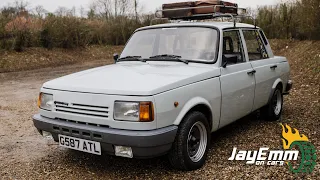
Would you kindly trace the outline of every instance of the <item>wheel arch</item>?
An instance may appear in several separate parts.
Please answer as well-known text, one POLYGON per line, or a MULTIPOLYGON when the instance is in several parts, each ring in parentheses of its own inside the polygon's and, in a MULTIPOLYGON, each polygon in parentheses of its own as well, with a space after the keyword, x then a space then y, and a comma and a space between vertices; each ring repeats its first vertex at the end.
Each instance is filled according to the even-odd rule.
POLYGON ((276 78, 276 80, 273 84, 269 97, 268 104, 270 102, 275 91, 278 86, 282 87, 281 88, 282 93, 284 89, 283 82, 279 77, 277 80, 276 78))
POLYGON ((279 77, 278 80, 277 78, 273 84, 272 89, 274 89, 280 84, 283 91, 284 87, 283 86, 283 82, 279 77))
POLYGON ((183 119, 189 112, 196 111, 202 112, 206 117, 208 121, 209 125, 211 129, 210 130, 214 129, 213 128, 213 119, 212 108, 210 104, 206 99, 199 97, 195 97, 187 102, 184 106, 180 112, 178 116, 174 122, 174 125, 179 125, 183 119))

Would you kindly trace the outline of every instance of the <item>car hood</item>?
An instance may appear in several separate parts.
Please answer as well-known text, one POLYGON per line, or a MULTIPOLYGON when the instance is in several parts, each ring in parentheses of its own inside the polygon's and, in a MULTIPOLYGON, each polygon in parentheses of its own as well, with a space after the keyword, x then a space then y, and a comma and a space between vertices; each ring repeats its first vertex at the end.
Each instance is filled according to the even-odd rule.
POLYGON ((43 88, 50 89, 68 91, 92 93, 97 93, 119 95, 152 95, 160 93, 183 86, 210 78, 216 77, 220 75, 220 69, 213 66, 193 63, 187 64, 171 62, 162 62, 164 63, 155 62, 151 63, 129 62, 116 63, 118 64, 109 65, 84 71, 59 78, 48 82, 43 85, 43 88))

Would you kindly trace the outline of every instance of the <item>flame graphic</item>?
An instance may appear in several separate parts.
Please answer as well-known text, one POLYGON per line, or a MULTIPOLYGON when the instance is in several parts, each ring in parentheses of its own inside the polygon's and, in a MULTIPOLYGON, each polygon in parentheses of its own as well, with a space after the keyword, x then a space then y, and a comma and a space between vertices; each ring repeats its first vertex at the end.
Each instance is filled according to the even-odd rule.
POLYGON ((293 128, 295 133, 292 132, 292 128, 286 124, 285 123, 285 128, 283 124, 279 124, 282 126, 282 135, 283 147, 285 150, 290 148, 290 145, 295 141, 309 141, 307 137, 303 134, 300 135, 299 131, 297 129, 293 128), (286 133, 286 128, 289 131, 287 132, 286 133))

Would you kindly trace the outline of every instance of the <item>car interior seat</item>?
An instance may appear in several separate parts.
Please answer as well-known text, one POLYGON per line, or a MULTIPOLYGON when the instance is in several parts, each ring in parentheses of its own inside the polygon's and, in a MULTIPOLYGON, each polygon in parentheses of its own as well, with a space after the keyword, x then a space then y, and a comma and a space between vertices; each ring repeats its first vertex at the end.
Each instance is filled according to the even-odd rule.
POLYGON ((229 65, 230 64, 236 64, 238 60, 238 53, 234 53, 233 39, 229 36, 225 36, 224 38, 223 36, 223 55, 224 61, 227 61, 229 65))

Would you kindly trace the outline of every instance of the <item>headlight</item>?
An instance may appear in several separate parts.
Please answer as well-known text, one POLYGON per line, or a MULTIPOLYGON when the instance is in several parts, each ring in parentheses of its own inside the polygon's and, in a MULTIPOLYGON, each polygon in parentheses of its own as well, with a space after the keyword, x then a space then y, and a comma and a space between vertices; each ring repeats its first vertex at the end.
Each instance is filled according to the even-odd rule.
POLYGON ((50 94, 40 93, 38 101, 38 107, 45 110, 51 111, 53 107, 54 102, 53 101, 53 95, 50 94))
POLYGON ((114 105, 114 119, 116 120, 142 122, 150 122, 154 120, 154 111, 152 102, 124 102, 116 101, 114 105))

